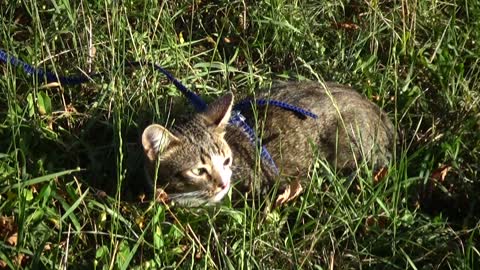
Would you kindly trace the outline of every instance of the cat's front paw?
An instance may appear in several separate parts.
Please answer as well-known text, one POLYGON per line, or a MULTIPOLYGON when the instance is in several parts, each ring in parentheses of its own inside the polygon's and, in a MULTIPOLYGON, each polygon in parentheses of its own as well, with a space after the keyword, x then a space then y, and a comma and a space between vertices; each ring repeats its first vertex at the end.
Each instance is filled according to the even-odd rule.
POLYGON ((286 184, 282 187, 283 192, 282 192, 278 195, 274 205, 274 208, 278 207, 296 198, 303 192, 303 188, 299 179, 298 179, 286 184))

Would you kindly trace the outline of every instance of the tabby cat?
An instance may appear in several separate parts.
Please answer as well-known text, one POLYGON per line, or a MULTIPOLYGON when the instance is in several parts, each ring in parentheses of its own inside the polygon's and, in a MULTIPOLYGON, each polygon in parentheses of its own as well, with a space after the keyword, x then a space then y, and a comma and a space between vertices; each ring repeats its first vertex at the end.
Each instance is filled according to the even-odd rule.
POLYGON ((325 160, 338 171, 347 173, 355 170, 362 162, 366 162, 375 168, 383 167, 391 161, 394 144, 394 127, 385 113, 377 106, 347 86, 331 83, 301 82, 281 82, 256 97, 283 101, 310 111, 318 116, 317 120, 279 107, 267 106, 245 109, 242 113, 251 127, 255 127, 258 136, 272 157, 279 171, 267 161, 259 157, 258 150, 242 129, 228 123, 232 113, 233 94, 229 93, 211 103, 207 110, 180 121, 169 129, 157 124, 150 125, 143 131, 142 142, 146 158, 145 168, 151 183, 156 178, 156 184, 164 190, 170 199, 178 204, 195 206, 216 203, 222 200, 232 186, 241 194, 257 190, 265 193, 278 181, 285 181, 289 179, 306 179, 309 169, 317 158, 325 160))

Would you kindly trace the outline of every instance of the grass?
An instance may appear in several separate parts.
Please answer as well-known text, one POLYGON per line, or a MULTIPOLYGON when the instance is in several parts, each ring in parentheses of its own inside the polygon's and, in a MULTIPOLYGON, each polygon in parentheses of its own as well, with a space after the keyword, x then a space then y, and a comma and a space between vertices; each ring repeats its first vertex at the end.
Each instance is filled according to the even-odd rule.
POLYGON ((10 65, 0 65, 0 225, 0 269, 149 269, 172 268, 191 269, 477 269, 480 265, 479 237, 480 147, 480 46, 480 4, 474 1, 284 1, 130 1, 121 6, 118 1, 60 1, 11 1, 0 6, 0 48, 28 62, 60 74, 103 72, 102 77, 81 86, 46 85, 10 65), (355 183, 331 173, 320 164, 311 172, 311 184, 297 201, 269 212, 257 205, 232 208, 228 201, 215 208, 183 209, 135 200, 135 195, 142 187, 139 136, 146 124, 172 122, 176 115, 191 109, 177 90, 149 66, 133 71, 123 64, 129 60, 148 60, 160 64, 209 101, 228 90, 240 95, 252 93, 276 79, 295 78, 324 79, 352 85, 387 111, 398 127, 399 145, 395 160, 384 179, 376 184, 369 169, 355 183))

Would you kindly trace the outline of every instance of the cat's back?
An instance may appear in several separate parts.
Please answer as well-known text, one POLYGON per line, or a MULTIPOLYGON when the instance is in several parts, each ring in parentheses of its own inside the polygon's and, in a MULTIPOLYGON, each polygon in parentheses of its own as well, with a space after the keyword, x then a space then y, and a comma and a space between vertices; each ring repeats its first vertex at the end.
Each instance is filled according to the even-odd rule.
POLYGON ((310 81, 292 82, 288 82, 276 81, 270 90, 261 92, 258 96, 258 98, 265 98, 277 100, 296 105, 303 108, 311 111, 315 113, 323 113, 328 111, 324 107, 330 108, 336 106, 342 109, 347 109, 353 105, 360 106, 370 106, 374 104, 367 100, 359 93, 350 87, 332 82, 326 82, 322 83, 310 81))
MULTIPOLYGON (((317 115, 317 120, 278 107, 258 108, 257 114, 259 119, 257 129, 262 134, 263 142, 273 157, 278 166, 288 175, 303 175, 307 173, 308 168, 316 157, 326 160, 332 165, 340 169, 352 170, 363 160, 369 160, 377 167, 386 165, 391 158, 394 136, 394 126, 387 116, 378 106, 361 95, 350 87, 334 83, 309 82, 276 82, 270 90, 259 93, 256 98, 266 98, 285 102, 300 107, 317 115)), ((251 120, 254 115, 250 112, 246 112, 251 124, 255 126, 255 121, 251 120)))

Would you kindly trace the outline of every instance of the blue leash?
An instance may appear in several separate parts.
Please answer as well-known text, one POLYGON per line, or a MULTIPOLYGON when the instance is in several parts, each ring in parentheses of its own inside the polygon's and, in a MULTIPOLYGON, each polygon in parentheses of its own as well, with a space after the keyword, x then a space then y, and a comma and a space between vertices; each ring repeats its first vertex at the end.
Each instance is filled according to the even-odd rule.
POLYGON ((9 55, 4 51, 0 48, 0 61, 10 64, 15 67, 20 66, 23 68, 24 72, 30 75, 34 76, 38 76, 41 80, 45 80, 47 83, 54 82, 59 82, 66 85, 72 85, 85 83, 89 81, 94 77, 100 76, 102 74, 92 74, 88 76, 70 76, 66 77, 62 76, 58 76, 54 73, 46 71, 40 68, 36 68, 21 60, 15 57, 9 55))
MULTIPOLYGON (((250 108, 255 104, 261 106, 271 105, 302 114, 302 115, 317 119, 318 117, 317 115, 309 111, 293 105, 283 102, 271 99, 260 99, 254 100, 250 99, 246 99, 241 101, 234 105, 232 117, 230 119, 230 123, 239 127, 242 128, 249 138, 251 142, 255 144, 259 142, 254 130, 245 122, 245 117, 240 113, 244 109, 250 108)), ((262 144, 260 149, 261 153, 261 157, 268 161, 274 170, 277 174, 279 173, 278 169, 273 159, 265 147, 262 144)))
MULTIPOLYGON (((254 131, 245 121, 245 117, 239 111, 255 103, 260 106, 271 105, 275 106, 299 113, 306 116, 316 119, 318 116, 309 111, 287 103, 275 100, 259 99, 255 101, 247 99, 238 103, 234 106, 231 118, 229 120, 230 124, 240 127, 248 137, 251 142, 255 144, 260 143, 254 131)), ((100 73, 96 73, 88 75, 72 76, 58 76, 54 73, 44 70, 40 68, 36 68, 25 62, 13 56, 9 56, 6 52, 0 49, 0 61, 11 64, 16 67, 21 66, 25 73, 34 76, 38 76, 39 79, 44 80, 48 83, 53 82, 59 82, 66 85, 73 85, 85 83, 91 81, 93 77, 97 77, 103 75, 100 73)), ((144 65, 150 65, 163 74, 181 91, 183 95, 187 97, 197 111, 201 112, 206 110, 208 106, 197 94, 187 88, 177 79, 166 70, 158 65, 146 62, 131 61, 126 63, 132 66, 138 67, 144 65)), ((262 144, 261 149, 261 157, 267 161, 277 174, 279 173, 278 168, 266 148, 262 144)))
MULTIPOLYGON (((89 82, 94 77, 98 77, 102 75, 101 73, 95 73, 88 76, 83 75, 79 76, 58 76, 54 73, 46 71, 40 68, 36 68, 25 62, 13 56, 9 56, 6 52, 0 49, 0 61, 11 64, 14 67, 21 66, 27 75, 38 76, 40 80, 44 80, 48 83, 53 82, 59 82, 65 85, 75 85, 89 82)), ((207 104, 197 95, 195 93, 188 89, 179 81, 163 68, 155 64, 153 64, 154 69, 161 72, 191 101, 197 111, 203 111, 207 108, 207 104)), ((137 67, 144 65, 151 65, 150 63, 134 62, 127 62, 129 65, 137 67)))
POLYGON ((192 104, 194 107, 196 111, 201 112, 206 110, 208 106, 206 102, 201 99, 202 98, 186 87, 177 79, 166 70, 158 65, 146 62, 136 62, 138 61, 130 62, 130 61, 126 63, 128 64, 137 67, 144 65, 146 66, 149 65, 153 66, 154 69, 160 72, 166 76, 168 80, 172 82, 192 104))
POLYGON ((279 171, 273 159, 268 151, 265 146, 261 145, 260 142, 257 137, 254 130, 245 122, 245 118, 241 113, 239 110, 234 110, 230 119, 229 118, 229 123, 236 126, 241 128, 249 138, 250 142, 256 145, 260 145, 260 153, 262 158, 268 162, 275 172, 277 174, 279 174, 279 171))
POLYGON ((307 110, 301 108, 281 101, 270 99, 259 99, 255 100, 247 99, 242 101, 241 101, 234 106, 234 110, 241 110, 248 107, 253 105, 255 103, 256 105, 263 106, 270 105, 282 108, 286 110, 288 110, 316 119, 319 117, 317 115, 307 110))

